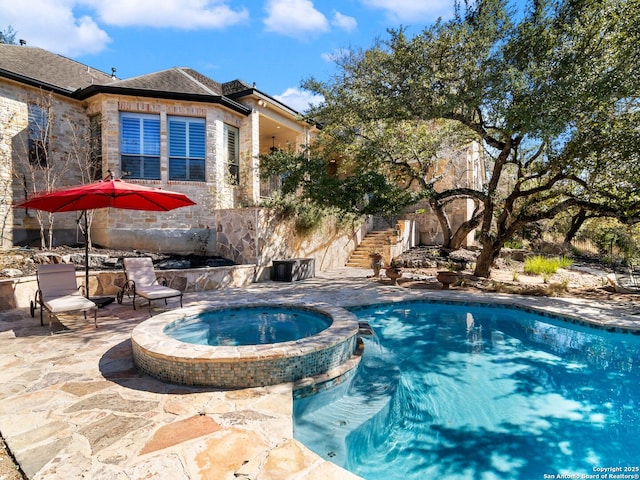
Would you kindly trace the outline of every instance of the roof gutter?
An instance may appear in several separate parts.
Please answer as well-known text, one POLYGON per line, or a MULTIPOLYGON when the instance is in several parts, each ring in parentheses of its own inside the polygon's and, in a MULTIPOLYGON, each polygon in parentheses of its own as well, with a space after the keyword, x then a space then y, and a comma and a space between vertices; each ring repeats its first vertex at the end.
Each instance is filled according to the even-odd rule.
POLYGON ((74 91, 41 81, 10 71, 0 68, 0 76, 14 81, 34 87, 44 89, 62 95, 74 98, 74 91))
POLYGON ((244 115, 250 115, 251 109, 235 101, 229 97, 218 95, 208 95, 184 93, 180 92, 162 91, 142 89, 117 87, 105 85, 92 85, 76 91, 73 97, 80 100, 84 100, 90 97, 101 93, 118 95, 135 96, 149 98, 157 98, 190 101, 202 103, 213 103, 222 105, 244 115))

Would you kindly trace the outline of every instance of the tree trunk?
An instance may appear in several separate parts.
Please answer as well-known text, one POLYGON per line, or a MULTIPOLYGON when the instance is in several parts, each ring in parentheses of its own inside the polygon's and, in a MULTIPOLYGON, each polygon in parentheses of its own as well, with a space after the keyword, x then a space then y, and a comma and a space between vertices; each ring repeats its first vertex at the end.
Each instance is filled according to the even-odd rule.
POLYGON ((476 261, 476 267, 475 265, 474 275, 478 277, 489 278, 491 272, 491 268, 496 257, 492 244, 491 245, 490 241, 488 245, 484 245, 476 261))
POLYGON ((430 205, 438 220, 443 234, 443 248, 448 249, 452 249, 452 233, 450 223, 443 206, 440 202, 433 199, 429 201, 430 205))
POLYGON ((570 248, 571 242, 575 237, 575 236, 584 223, 587 217, 587 214, 585 210, 581 208, 577 214, 572 217, 570 226, 564 237, 564 244, 565 248, 570 248))

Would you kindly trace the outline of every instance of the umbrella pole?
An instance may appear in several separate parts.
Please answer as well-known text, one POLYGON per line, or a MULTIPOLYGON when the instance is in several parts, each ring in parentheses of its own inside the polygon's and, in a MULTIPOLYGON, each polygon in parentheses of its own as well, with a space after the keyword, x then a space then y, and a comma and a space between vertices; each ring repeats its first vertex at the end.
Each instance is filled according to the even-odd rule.
POLYGON ((89 237, 88 226, 87 210, 83 210, 84 220, 84 231, 85 257, 85 295, 88 300, 89 297, 89 255, 88 257, 89 252, 88 241, 89 237))

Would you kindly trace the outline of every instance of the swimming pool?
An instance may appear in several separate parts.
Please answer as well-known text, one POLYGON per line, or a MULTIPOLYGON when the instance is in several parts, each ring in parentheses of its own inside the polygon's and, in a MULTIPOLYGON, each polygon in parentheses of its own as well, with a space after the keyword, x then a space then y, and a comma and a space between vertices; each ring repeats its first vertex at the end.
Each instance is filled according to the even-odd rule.
POLYGON ((410 302, 355 309, 360 321, 369 321, 377 335, 366 340, 359 371, 350 382, 310 397, 294 400, 294 436, 323 457, 369 480, 416 479, 542 479, 560 475, 596 475, 599 469, 621 467, 621 473, 640 474, 640 336, 614 333, 566 323, 560 320, 510 308, 410 302))

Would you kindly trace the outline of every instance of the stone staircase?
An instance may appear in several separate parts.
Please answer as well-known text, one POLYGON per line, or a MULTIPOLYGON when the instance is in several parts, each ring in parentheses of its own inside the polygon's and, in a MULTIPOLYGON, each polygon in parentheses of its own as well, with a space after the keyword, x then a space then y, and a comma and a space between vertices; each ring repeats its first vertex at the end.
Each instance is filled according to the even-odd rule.
POLYGON ((369 254, 375 252, 382 254, 383 260, 386 266, 390 260, 390 246, 396 243, 397 240, 394 228, 390 228, 382 230, 372 230, 364 237, 362 241, 351 254, 346 266, 353 267, 370 268, 371 264, 371 260, 369 254))

